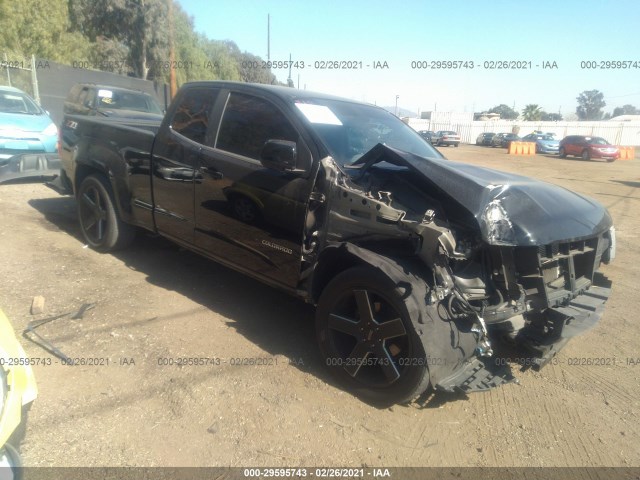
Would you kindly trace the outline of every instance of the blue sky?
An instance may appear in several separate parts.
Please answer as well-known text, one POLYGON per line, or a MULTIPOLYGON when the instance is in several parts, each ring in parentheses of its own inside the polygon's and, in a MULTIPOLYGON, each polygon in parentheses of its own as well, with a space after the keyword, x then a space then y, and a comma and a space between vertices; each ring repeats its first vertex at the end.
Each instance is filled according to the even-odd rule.
MULTIPOLYGON (((453 2, 354 0, 295 1, 291 0, 237 0, 230 2, 199 0, 179 0, 185 11, 194 18, 196 30, 213 39, 231 39, 243 50, 267 59, 267 14, 271 17, 270 60, 297 60, 305 62, 305 69, 292 70, 292 78, 300 87, 387 106, 394 105, 398 94, 398 106, 412 110, 483 111, 503 102, 520 110, 527 104, 536 103, 548 112, 575 113, 576 98, 581 91, 596 89, 605 93, 606 112, 624 104, 640 105, 640 2, 636 0, 602 1, 597 0, 516 2, 512 1, 479 2, 459 0, 453 2), (474 61, 474 69, 440 70, 411 68, 411 61, 453 60, 474 61), (632 60, 637 69, 581 69, 581 61, 605 61, 632 60), (354 70, 321 70, 314 63, 328 60, 362 61, 363 68, 354 70), (501 70, 485 68, 485 61, 531 61, 531 70, 501 70), (387 62, 389 69, 373 69, 374 62, 387 62), (544 62, 556 62, 558 69, 542 69, 544 62)), ((273 70, 279 80, 286 81, 288 70, 273 70)))

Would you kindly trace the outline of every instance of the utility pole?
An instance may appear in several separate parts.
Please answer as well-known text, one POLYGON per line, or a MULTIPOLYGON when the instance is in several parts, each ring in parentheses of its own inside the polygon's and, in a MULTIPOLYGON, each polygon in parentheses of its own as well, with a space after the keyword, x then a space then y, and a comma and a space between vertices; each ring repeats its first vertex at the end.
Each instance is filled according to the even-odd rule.
POLYGON ((269 62, 270 60, 270 14, 268 14, 267 37, 267 58, 269 62))
POLYGON ((177 92, 177 85, 175 67, 175 54, 174 31, 173 0, 167 0, 168 4, 169 37, 169 41, 170 79, 170 96, 172 100, 177 92))
POLYGON ((292 57, 290 52, 289 63, 289 75, 287 81, 287 85, 290 87, 294 88, 294 86, 295 86, 291 76, 291 74, 292 64, 291 59, 292 57))

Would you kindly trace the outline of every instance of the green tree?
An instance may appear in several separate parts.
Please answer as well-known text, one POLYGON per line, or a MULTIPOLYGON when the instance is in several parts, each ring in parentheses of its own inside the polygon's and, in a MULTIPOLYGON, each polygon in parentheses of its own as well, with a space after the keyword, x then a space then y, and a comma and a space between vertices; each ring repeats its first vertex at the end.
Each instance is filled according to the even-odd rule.
POLYGON ((505 104, 500 104, 490 109, 487 113, 496 113, 500 114, 501 119, 518 119, 518 112, 513 109, 505 104))
POLYGON ((548 113, 543 111, 542 113, 541 111, 541 120, 544 121, 562 121, 563 119, 562 115, 558 113, 548 113))
MULTIPOLYGON (((69 0, 70 15, 72 27, 94 43, 101 37, 122 44, 127 50, 127 56, 131 71, 137 77, 145 79, 149 76, 149 72, 161 67, 163 62, 168 59, 168 30, 167 19, 168 5, 167 0, 103 0, 99 2, 92 0, 69 0)), ((121 59, 109 59, 117 62, 121 59)))
POLYGON ((588 91, 584 91, 577 97, 578 105, 576 109, 576 114, 580 120, 600 120, 603 115, 602 108, 607 105, 604 100, 604 94, 597 90, 592 90, 588 91))
POLYGON ((75 60, 86 59, 90 49, 90 42, 80 34, 68 31, 70 26, 68 4, 66 0, 40 0, 20 1, 1 0, 0 5, 0 52, 13 56, 26 57, 34 55, 38 58, 63 62, 69 62, 75 60))
POLYGON ((622 107, 616 107, 610 117, 614 117, 622 115, 640 115, 640 109, 639 109, 632 105, 628 104, 627 104, 622 107))
POLYGON ((522 112, 523 119, 526 121, 536 121, 541 120, 542 114, 543 113, 540 107, 536 104, 529 104, 525 106, 522 112))
POLYGON ((231 54, 227 42, 208 39, 202 35, 200 45, 207 58, 207 67, 211 69, 214 79, 237 81, 241 80, 238 64, 231 54))

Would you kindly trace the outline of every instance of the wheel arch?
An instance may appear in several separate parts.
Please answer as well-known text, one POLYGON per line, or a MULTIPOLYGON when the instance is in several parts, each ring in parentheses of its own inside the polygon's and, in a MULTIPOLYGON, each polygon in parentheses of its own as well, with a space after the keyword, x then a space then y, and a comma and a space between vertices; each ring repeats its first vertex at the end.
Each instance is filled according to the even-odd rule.
POLYGON ((123 221, 129 223, 133 220, 130 202, 127 198, 130 192, 127 187, 123 182, 117 181, 117 176, 104 164, 97 162, 79 162, 76 166, 74 182, 76 196, 84 179, 91 175, 99 175, 105 178, 111 187, 113 195, 113 201, 118 212, 123 221))
POLYGON ((407 305, 408 312, 425 349, 431 360, 429 364, 430 382, 433 387, 442 379, 450 375, 462 367, 467 361, 475 356, 479 336, 473 331, 469 322, 453 320, 439 308, 439 301, 433 303, 431 297, 433 281, 433 274, 427 266, 415 260, 388 257, 348 242, 343 242, 328 246, 323 250, 314 273, 311 285, 312 302, 316 304, 324 289, 335 276, 355 266, 366 265, 379 270, 401 288, 409 301, 407 305))
POLYGON ((316 305, 323 290, 333 278, 344 271, 356 266, 367 265, 379 270, 392 280, 399 286, 407 282, 407 276, 414 276, 422 279, 426 290, 430 290, 429 281, 432 276, 431 271, 420 263, 416 262, 403 262, 399 259, 383 255, 348 242, 342 242, 328 245, 320 255, 314 272, 311 284, 311 298, 316 305))

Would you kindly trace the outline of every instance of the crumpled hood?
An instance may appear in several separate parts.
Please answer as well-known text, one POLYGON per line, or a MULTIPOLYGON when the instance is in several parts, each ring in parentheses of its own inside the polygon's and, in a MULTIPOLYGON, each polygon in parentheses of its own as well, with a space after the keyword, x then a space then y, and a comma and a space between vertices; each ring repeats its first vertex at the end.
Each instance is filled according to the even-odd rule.
POLYGON ((561 241, 579 240, 603 233, 611 227, 612 221, 608 212, 599 202, 561 187, 526 177, 463 163, 434 158, 426 158, 379 144, 352 165, 362 172, 377 163, 385 161, 394 165, 408 167, 431 184, 449 200, 457 203, 472 214, 476 220, 482 236, 487 243, 495 245, 529 246, 544 245, 561 241))

